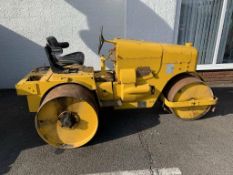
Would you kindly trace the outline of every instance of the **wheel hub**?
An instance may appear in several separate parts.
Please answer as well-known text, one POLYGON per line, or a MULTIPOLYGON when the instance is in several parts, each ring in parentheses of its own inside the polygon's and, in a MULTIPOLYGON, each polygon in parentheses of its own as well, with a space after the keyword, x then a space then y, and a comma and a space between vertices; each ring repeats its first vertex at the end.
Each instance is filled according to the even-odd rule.
POLYGON ((61 127, 71 128, 80 121, 80 118, 78 114, 74 112, 68 111, 63 111, 60 115, 59 113, 58 119, 60 122, 61 123, 61 127))

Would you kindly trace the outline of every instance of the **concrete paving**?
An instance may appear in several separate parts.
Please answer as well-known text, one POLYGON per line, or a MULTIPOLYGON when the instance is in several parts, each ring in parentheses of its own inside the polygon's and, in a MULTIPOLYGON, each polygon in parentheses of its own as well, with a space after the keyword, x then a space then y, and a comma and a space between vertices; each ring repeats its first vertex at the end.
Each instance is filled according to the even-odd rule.
POLYGON ((233 175, 233 87, 218 87, 213 89, 220 100, 215 113, 211 113, 203 119, 189 122, 178 119, 171 115, 164 112, 157 106, 151 109, 136 110, 114 111, 109 109, 101 112, 102 120, 102 125, 94 139, 87 145, 79 149, 65 150, 56 149, 44 143, 37 134, 34 128, 34 114, 27 112, 27 105, 25 97, 17 97, 13 90, 0 90, 0 97, 0 174, 85 174, 148 170, 168 168, 178 168, 185 175, 213 175, 233 175))

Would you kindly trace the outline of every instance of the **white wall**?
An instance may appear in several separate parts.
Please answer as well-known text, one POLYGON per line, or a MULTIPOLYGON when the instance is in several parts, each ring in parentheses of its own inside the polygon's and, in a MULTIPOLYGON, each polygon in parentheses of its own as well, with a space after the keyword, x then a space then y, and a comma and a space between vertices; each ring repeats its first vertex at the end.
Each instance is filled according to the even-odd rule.
POLYGON ((180 16, 179 15, 179 10, 178 12, 181 1, 179 0, 141 0, 143 1, 137 0, 128 0, 127 3, 126 28, 126 36, 130 38, 146 40, 158 42, 166 42, 171 43, 176 42, 177 33, 176 32, 178 28, 177 19, 176 15, 180 16))
POLYGON ((70 52, 79 50, 84 52, 86 56, 85 65, 93 65, 96 69, 99 68, 99 60, 97 54, 98 37, 101 25, 104 25, 104 33, 106 38, 121 37, 125 36, 131 38, 158 41, 173 42, 175 25, 176 5, 177 0, 98 0, 19 0, 0 0, 0 88, 13 88, 15 83, 34 67, 48 65, 47 59, 44 53, 43 47, 45 44, 45 38, 50 35, 54 35, 60 40, 70 42, 70 47, 66 52, 70 52))

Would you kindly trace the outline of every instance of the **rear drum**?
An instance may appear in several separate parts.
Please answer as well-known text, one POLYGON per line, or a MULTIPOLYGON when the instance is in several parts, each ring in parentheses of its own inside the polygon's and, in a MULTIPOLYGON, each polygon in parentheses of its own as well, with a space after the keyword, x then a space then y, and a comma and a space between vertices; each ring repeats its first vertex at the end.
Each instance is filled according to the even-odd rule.
MULTIPOLYGON (((170 88, 167 94, 167 99, 170 101, 175 102, 179 102, 186 101, 194 99, 195 100, 204 100, 213 99, 214 95, 211 89, 201 80, 197 77, 190 76, 186 76, 176 81, 170 88)), ((206 114, 211 108, 211 106, 195 106, 191 107, 187 107, 171 108, 170 109, 177 117, 182 119, 185 120, 192 120, 200 118, 206 114)))
POLYGON ((94 95, 87 89, 79 85, 73 84, 65 84, 56 87, 51 90, 45 97, 41 105, 35 118, 35 125, 38 133, 43 140, 49 144, 56 147, 61 148, 74 148, 79 147, 87 143, 93 138, 96 133, 98 127, 97 104, 96 106, 94 95))

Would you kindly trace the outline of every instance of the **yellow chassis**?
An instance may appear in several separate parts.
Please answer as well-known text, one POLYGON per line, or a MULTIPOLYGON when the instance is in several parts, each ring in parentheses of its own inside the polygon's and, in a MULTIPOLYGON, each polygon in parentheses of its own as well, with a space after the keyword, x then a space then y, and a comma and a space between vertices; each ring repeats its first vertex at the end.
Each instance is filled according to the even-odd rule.
MULTIPOLYGON (((16 84, 17 95, 26 95, 30 112, 36 112, 40 105, 41 101, 48 92, 53 88, 59 85, 69 83, 73 83, 81 85, 94 92, 101 107, 111 105, 117 109, 140 108, 148 108, 152 107, 160 96, 165 105, 171 108, 176 108, 198 106, 212 106, 216 104, 218 98, 205 98, 202 100, 195 100, 172 102, 165 98, 162 94, 164 89, 169 82, 174 79, 183 74, 191 74, 191 76, 199 76, 195 73, 197 61, 197 50, 188 44, 184 46, 172 45, 130 40, 115 39, 110 42, 115 45, 113 53, 114 70, 112 74, 114 78, 103 81, 99 81, 95 78, 99 71, 94 71, 93 68, 82 66, 79 67, 79 71, 76 73, 61 74, 53 73, 50 68, 46 71, 32 71, 16 84), (118 106, 113 105, 120 101, 122 104, 118 106), (138 77, 137 72, 141 71, 142 75, 138 77)), ((100 77, 104 76, 108 73, 105 68, 105 58, 101 56, 101 66, 100 77)))
MULTIPOLYGON (((122 39, 117 38, 108 42, 114 45, 107 57, 100 56, 101 66, 101 71, 94 71, 93 67, 84 66, 82 60, 80 63, 62 64, 62 59, 55 56, 61 52, 59 48, 66 43, 57 43, 58 46, 54 47, 52 43, 56 43, 56 38, 50 37, 45 49, 49 59, 50 67, 44 68, 37 68, 24 77, 16 86, 17 94, 27 96, 28 104, 30 112, 37 112, 35 119, 36 129, 43 140, 52 145, 61 148, 73 148, 81 146, 85 144, 93 138, 98 128, 98 107, 105 107, 110 106, 116 109, 143 108, 148 108, 153 107, 156 101, 160 98, 163 103, 167 107, 178 117, 185 120, 191 120, 200 118, 204 115, 217 103, 217 99, 210 88, 201 79, 196 72, 197 56, 197 50, 189 43, 183 46, 122 39), (114 66, 113 70, 106 70, 105 59, 111 59, 114 66)), ((100 50, 104 41, 100 41, 100 50)))

